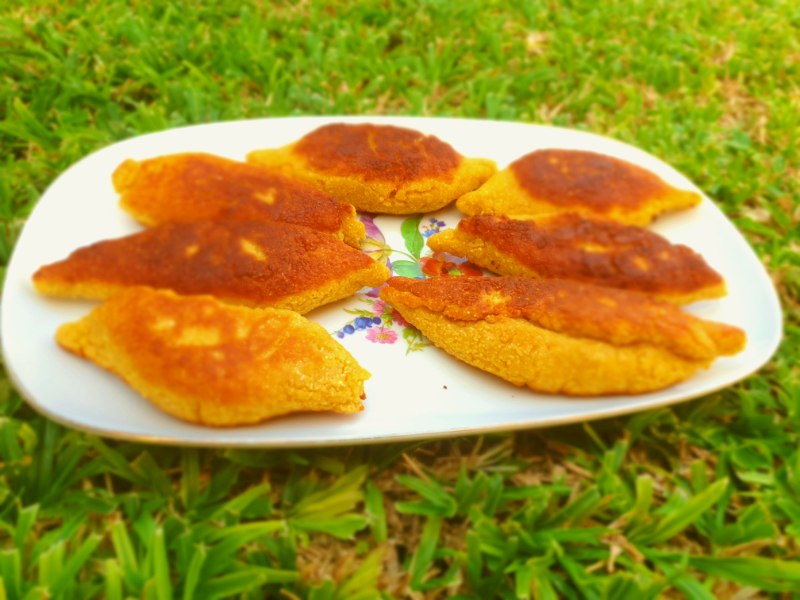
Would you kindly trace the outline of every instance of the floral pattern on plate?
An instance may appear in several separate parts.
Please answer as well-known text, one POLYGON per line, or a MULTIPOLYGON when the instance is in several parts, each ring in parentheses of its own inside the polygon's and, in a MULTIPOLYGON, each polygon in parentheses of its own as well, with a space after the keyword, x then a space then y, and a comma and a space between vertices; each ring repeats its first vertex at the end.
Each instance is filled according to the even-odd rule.
MULTIPOLYGON (((367 237, 362 241, 362 251, 377 261, 389 267, 393 275, 423 279, 440 276, 482 276, 483 272, 465 259, 442 252, 431 253, 425 246, 425 239, 447 227, 445 222, 431 217, 422 227, 423 214, 405 219, 401 226, 401 233, 405 243, 405 251, 391 247, 371 216, 359 215, 360 220, 364 223, 367 237), (398 260, 389 260, 394 254, 406 257, 398 260), (428 251, 428 256, 422 256, 423 249, 428 251)), ((379 298, 379 288, 372 288, 368 292, 355 295, 364 307, 344 310, 350 315, 355 315, 344 326, 331 334, 341 340, 347 336, 365 332, 366 339, 372 343, 394 345, 401 336, 407 344, 406 354, 421 351, 432 345, 418 330, 403 319, 399 312, 379 298), (392 327, 400 328, 400 336, 392 327)))

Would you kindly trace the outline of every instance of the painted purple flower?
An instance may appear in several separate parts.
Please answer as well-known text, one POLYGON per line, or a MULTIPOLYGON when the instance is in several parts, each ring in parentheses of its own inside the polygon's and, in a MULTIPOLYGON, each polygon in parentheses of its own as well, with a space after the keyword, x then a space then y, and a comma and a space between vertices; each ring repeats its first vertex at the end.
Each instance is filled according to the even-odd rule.
POLYGON ((391 268, 389 257, 392 253, 391 247, 386 243, 385 238, 374 222, 373 217, 360 215, 360 220, 365 226, 366 233, 367 237, 361 241, 361 250, 375 260, 391 268))
MULTIPOLYGON (((366 254, 378 262, 388 267, 392 275, 394 274, 389 256, 393 253, 391 247, 386 243, 385 238, 378 227, 374 223, 374 218, 369 216, 359 215, 359 218, 364 225, 367 238, 361 241, 361 250, 366 254)), ((371 297, 379 297, 378 288, 373 288, 366 294, 371 297)))
POLYGON ((378 240, 385 241, 384 236, 374 222, 374 217, 372 217, 361 214, 358 219, 364 224, 367 237, 371 237, 378 240))

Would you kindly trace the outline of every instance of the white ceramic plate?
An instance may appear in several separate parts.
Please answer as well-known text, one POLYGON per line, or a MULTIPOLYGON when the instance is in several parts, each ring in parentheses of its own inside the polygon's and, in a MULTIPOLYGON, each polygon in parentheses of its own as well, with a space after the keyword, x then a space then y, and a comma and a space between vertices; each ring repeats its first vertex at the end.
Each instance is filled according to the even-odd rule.
MULTIPOLYGON (((730 295, 723 300, 698 303, 686 309, 695 315, 736 325, 746 330, 749 341, 744 353, 722 360, 683 383, 651 394, 582 399, 540 394, 512 385, 457 360, 432 345, 412 352, 398 322, 380 332, 377 326, 347 335, 340 341, 373 376, 366 384, 366 410, 358 415, 299 414, 248 427, 218 429, 187 424, 160 411, 116 377, 59 349, 52 338, 57 326, 85 315, 95 303, 46 298, 34 292, 30 277, 39 266, 64 258, 79 246, 136 232, 142 228, 118 208, 110 177, 117 165, 127 158, 142 159, 175 152, 206 151, 242 161, 249 150, 283 145, 329 122, 374 122, 409 127, 439 136, 465 155, 493 158, 500 167, 533 150, 548 147, 585 149, 613 155, 648 168, 678 187, 700 191, 670 166, 637 149, 609 139, 571 130, 504 122, 415 118, 336 118, 271 119, 202 125, 142 136, 110 146, 80 161, 61 175, 42 197, 25 226, 8 269, 2 301, 2 344, 7 368, 20 392, 34 407, 60 423, 108 436, 152 442, 212 446, 303 446, 395 441, 547 426, 634 412, 684 401, 730 385, 758 369, 776 351, 782 329, 780 305, 770 280, 748 244, 708 198, 695 208, 661 218, 651 228, 674 242, 684 243, 698 251, 728 280, 730 295)), ((378 310, 374 298, 362 294, 321 308, 307 315, 334 333, 356 317, 345 309, 378 310)), ((400 229, 402 217, 377 216, 374 222, 390 246, 405 251, 400 229)), ((461 216, 454 207, 424 217, 420 227, 454 227, 461 216)))

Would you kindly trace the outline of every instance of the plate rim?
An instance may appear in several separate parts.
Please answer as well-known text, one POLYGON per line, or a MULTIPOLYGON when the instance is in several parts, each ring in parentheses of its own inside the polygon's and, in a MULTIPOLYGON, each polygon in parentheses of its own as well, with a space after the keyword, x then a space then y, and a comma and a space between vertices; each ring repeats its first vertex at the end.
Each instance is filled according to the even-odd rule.
MULTIPOLYGON (((115 142, 96 150, 73 163, 56 177, 41 195, 42 199, 71 171, 98 154, 131 141, 189 129, 223 127, 227 125, 258 122, 266 123, 298 121, 302 120, 328 122, 336 119, 353 122, 404 121, 410 122, 449 121, 501 124, 505 126, 525 126, 539 129, 575 133, 632 149, 666 166, 683 177, 717 213, 730 229, 738 236, 761 267, 760 272, 777 317, 777 327, 771 342, 748 371, 709 389, 675 399, 665 398, 645 407, 633 405, 619 405, 591 415, 578 413, 572 415, 498 424, 411 433, 385 434, 347 438, 322 438, 314 440, 256 439, 221 439, 214 437, 217 433, 233 431, 237 428, 214 428, 203 426, 210 431, 210 439, 187 439, 179 436, 147 435, 94 426, 57 414, 39 403, 23 383, 13 364, 5 333, 2 326, 9 317, 6 300, 12 286, 5 285, 0 300, 0 349, 9 378, 21 397, 39 413, 63 426, 108 438, 141 443, 172 446, 203 447, 274 448, 325 447, 442 439, 472 435, 494 434, 512 431, 523 431, 617 417, 645 410, 654 410, 706 396, 733 386, 757 372, 774 356, 784 338, 784 316, 779 296, 768 273, 747 239, 716 203, 712 200, 690 179, 664 160, 634 145, 596 133, 575 129, 515 121, 449 117, 342 115, 298 116, 223 121, 212 123, 187 125, 143 134, 115 142)), ((6 284, 9 280, 7 275, 15 273, 19 244, 28 231, 30 221, 43 204, 38 202, 27 218, 12 252, 6 271, 6 284)))
MULTIPOLYGON (((57 415, 33 400, 31 395, 18 379, 16 372, 7 369, 10 378, 21 397, 42 415, 63 426, 82 431, 89 434, 123 441, 158 445, 200 448, 243 448, 247 449, 264 448, 309 448, 334 447, 410 441, 439 440, 474 435, 500 434, 517 431, 531 431, 542 428, 571 425, 582 421, 587 422, 613 418, 633 413, 655 410, 704 397, 733 386, 762 368, 774 354, 774 349, 761 364, 752 371, 730 382, 720 385, 696 395, 677 399, 665 399, 638 411, 636 406, 625 405, 588 418, 584 415, 578 414, 569 417, 538 420, 534 423, 528 422, 458 428, 437 432, 426 432, 343 439, 322 439, 317 441, 281 440, 197 440, 166 436, 136 434, 91 426, 57 415)), ((230 431, 237 427, 217 428, 199 425, 211 431, 230 431)), ((5 347, 3 347, 3 357, 5 360, 5 347)))

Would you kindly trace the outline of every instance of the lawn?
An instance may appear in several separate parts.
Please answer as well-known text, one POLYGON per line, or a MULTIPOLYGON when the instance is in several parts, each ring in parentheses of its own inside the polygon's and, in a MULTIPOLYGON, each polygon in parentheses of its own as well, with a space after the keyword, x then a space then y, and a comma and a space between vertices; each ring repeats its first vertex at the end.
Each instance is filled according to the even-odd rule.
POLYGON ((583 425, 476 438, 306 451, 197 450, 112 442, 61 427, 31 410, 3 375, 0 381, 0 599, 78 598, 272 598, 326 600, 382 598, 709 598, 800 597, 800 382, 796 365, 800 345, 800 182, 798 178, 800 118, 800 6, 790 0, 641 1, 409 2, 114 2, 0 2, 0 262, 4 270, 26 217, 50 182, 69 165, 95 150, 139 134, 195 123, 291 115, 383 114, 470 117, 544 123, 596 132, 636 145, 675 166, 700 186, 745 233, 781 292, 787 331, 778 354, 761 372, 732 388, 676 407, 583 425))

